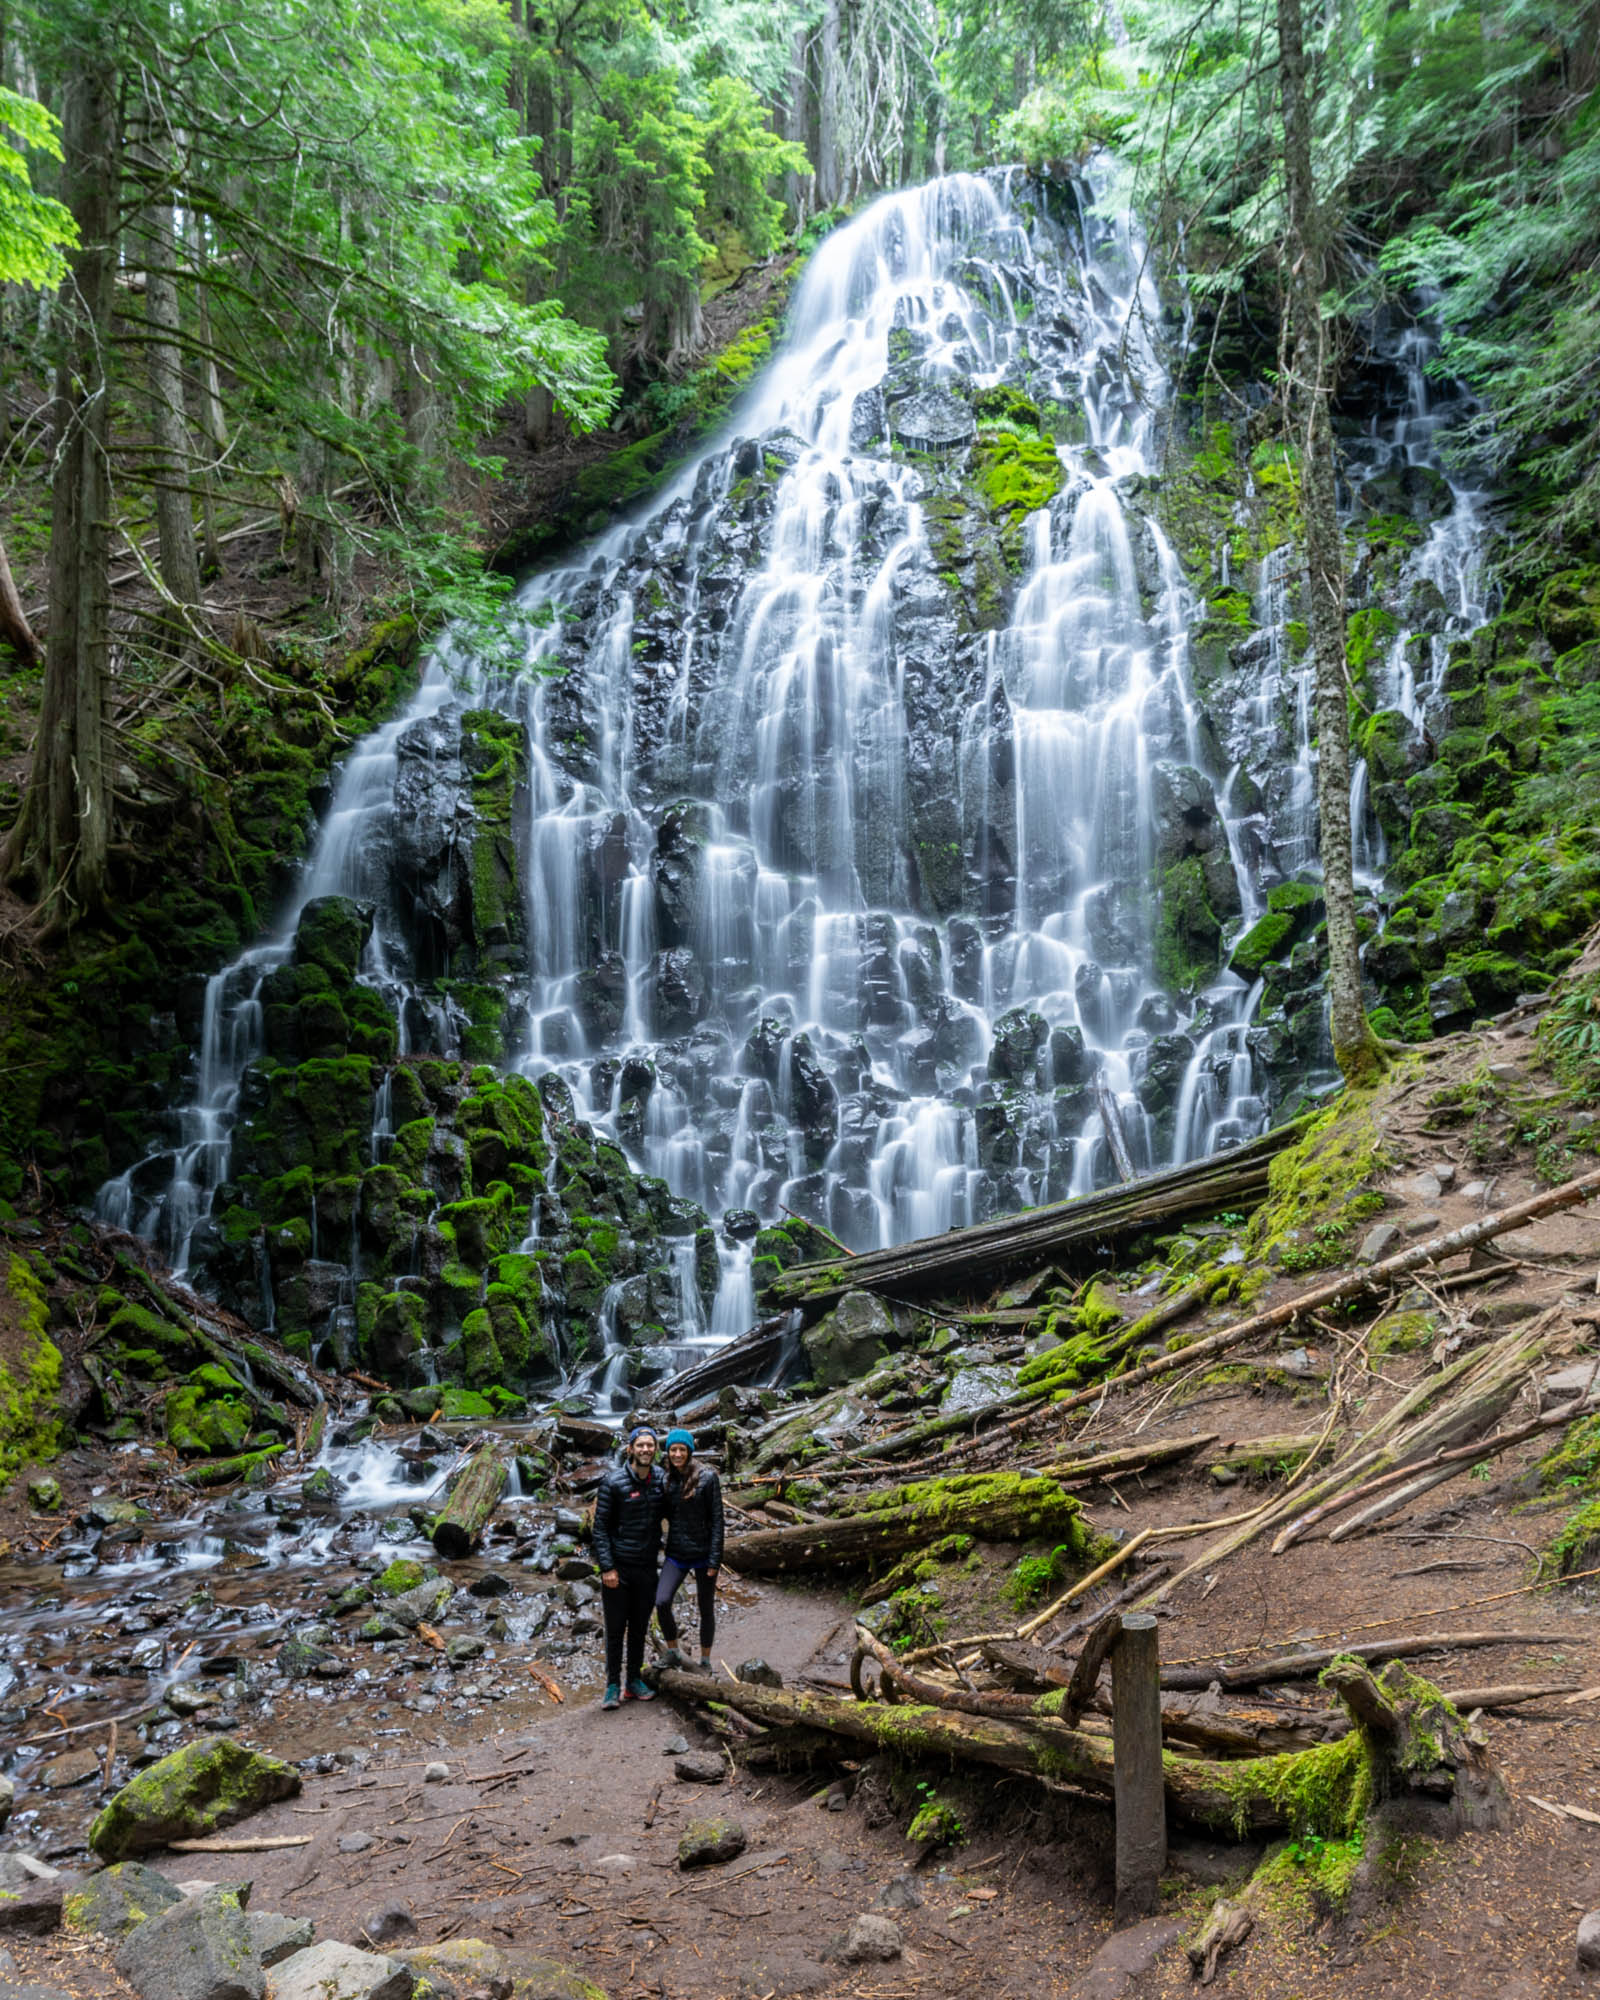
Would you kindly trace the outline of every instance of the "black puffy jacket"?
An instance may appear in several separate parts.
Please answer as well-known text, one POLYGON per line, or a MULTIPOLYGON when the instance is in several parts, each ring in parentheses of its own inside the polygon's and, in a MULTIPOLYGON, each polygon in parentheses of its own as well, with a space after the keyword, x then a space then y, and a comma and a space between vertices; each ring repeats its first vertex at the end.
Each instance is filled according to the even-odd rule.
POLYGON ((685 1497, 680 1476, 669 1468, 666 1481, 667 1556, 687 1567, 720 1567, 724 1537, 724 1511, 719 1476, 712 1467, 701 1464, 693 1494, 685 1497))
POLYGON ((596 1495, 592 1532, 593 1556, 602 1572, 613 1569, 657 1570, 659 1562, 661 1525, 665 1509, 665 1482, 660 1468, 653 1465, 646 1475, 640 1475, 626 1459, 609 1467, 602 1477, 596 1495))

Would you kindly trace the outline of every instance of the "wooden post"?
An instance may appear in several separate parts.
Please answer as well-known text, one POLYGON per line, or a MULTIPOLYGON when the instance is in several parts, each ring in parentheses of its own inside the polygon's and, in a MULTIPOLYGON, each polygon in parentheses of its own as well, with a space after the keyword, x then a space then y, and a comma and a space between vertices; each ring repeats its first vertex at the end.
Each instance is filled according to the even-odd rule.
POLYGON ((1114 1923, 1120 1927, 1158 1912, 1161 1880, 1167 1854, 1161 1723, 1158 1625, 1153 1614, 1123 1614, 1120 1635, 1112 1656, 1116 1881, 1114 1923))

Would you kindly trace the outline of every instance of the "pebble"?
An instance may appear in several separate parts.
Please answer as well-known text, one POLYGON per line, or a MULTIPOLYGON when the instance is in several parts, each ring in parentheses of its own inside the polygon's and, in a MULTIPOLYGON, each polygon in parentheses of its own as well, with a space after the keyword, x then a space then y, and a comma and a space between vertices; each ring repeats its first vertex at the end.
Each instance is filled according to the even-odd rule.
POLYGON ((690 1749, 687 1741, 682 1735, 674 1735, 667 1739, 662 1748, 662 1754, 666 1756, 678 1756, 690 1749))
POLYGON ((358 1831, 339 1836, 337 1844, 340 1853, 353 1854, 364 1852, 376 1845, 375 1837, 368 1832, 358 1831))
POLYGON ((1404 1233, 1409 1237, 1422 1237, 1430 1234, 1442 1226, 1442 1218, 1434 1213, 1423 1213, 1408 1217, 1404 1224, 1404 1233))
POLYGON ((447 1763, 440 1761, 431 1761, 425 1765, 423 1773, 423 1783, 428 1784, 449 1782, 450 1770, 447 1763))
POLYGON ((893 1880, 880 1891, 876 1899, 877 1906, 884 1909, 897 1910, 909 1910, 922 1907, 924 1900, 917 1882, 909 1875, 901 1875, 893 1880))
POLYGON ((1587 1913, 1579 1922, 1576 1941, 1577 1959, 1580 1966, 1590 1970, 1600 1970, 1600 1910, 1595 1910, 1587 1913))
POLYGON ((901 1957, 902 1940, 899 1928, 890 1918, 869 1912, 857 1916, 838 1946, 837 1956, 847 1963, 885 1963, 901 1957))
POLYGON ((601 1856, 590 1864, 590 1872, 612 1878, 619 1878, 630 1876, 636 1872, 638 1862, 630 1855, 621 1852, 601 1856))

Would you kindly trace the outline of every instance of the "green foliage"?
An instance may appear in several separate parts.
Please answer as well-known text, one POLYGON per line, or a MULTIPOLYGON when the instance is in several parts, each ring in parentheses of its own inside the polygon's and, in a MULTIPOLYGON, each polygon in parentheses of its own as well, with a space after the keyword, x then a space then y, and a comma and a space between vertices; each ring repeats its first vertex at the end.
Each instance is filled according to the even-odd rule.
POLYGON ((1012 1603, 1020 1613, 1041 1602, 1056 1586, 1064 1581, 1074 1561, 1075 1552, 1065 1545, 1059 1545, 1050 1552, 1020 1557, 1013 1567, 1008 1589, 1012 1603))
POLYGON ((0 85, 0 282, 52 289, 61 283, 66 271, 63 249, 77 243, 78 231, 70 212, 55 200, 37 193, 31 185, 24 149, 33 149, 60 160, 59 121, 42 105, 0 85))
POLYGON ((952 1846, 964 1843, 967 1837, 963 1823, 957 1810, 941 1797, 929 1780, 918 1780, 916 1786, 919 1804, 906 1833, 907 1840, 932 1846, 952 1846))

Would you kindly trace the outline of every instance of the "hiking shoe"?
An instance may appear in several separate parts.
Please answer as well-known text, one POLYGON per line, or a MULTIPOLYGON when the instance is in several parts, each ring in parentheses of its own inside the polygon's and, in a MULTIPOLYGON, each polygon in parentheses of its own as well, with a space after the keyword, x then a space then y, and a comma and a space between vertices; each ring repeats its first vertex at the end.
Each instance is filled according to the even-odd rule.
POLYGON ((627 1683, 623 1698, 627 1700, 640 1701, 652 1701, 655 1697, 655 1692, 640 1678, 634 1678, 627 1683))
POLYGON ((600 1706, 607 1710, 614 1710, 620 1707, 622 1696, 618 1685, 610 1682, 606 1687, 600 1706))
POLYGON ((657 1665, 662 1669, 671 1670, 684 1670, 688 1663, 675 1647, 669 1647, 662 1650, 658 1657, 657 1665))
POLYGON ((713 1661, 710 1655, 702 1654, 699 1661, 699 1672, 705 1675, 711 1675, 714 1671, 713 1661))

